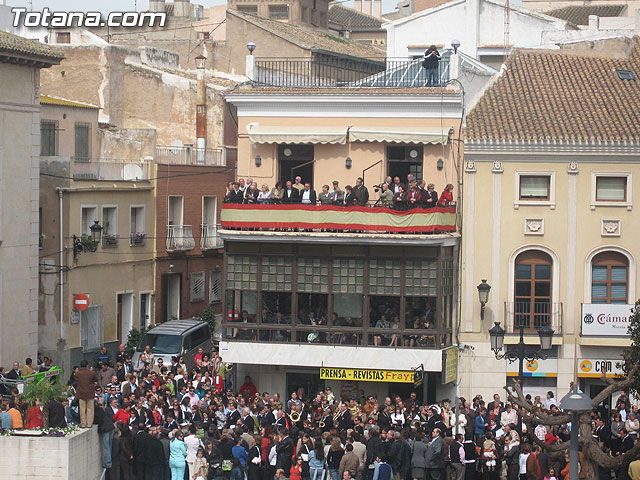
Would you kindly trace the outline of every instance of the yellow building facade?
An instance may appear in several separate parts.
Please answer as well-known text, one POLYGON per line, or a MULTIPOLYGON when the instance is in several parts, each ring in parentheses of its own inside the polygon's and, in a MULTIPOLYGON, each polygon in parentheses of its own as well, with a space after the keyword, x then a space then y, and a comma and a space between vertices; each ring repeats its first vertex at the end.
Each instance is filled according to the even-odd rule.
POLYGON ((629 343, 627 329, 630 311, 638 297, 637 259, 640 254, 639 233, 633 190, 640 174, 640 129, 637 122, 621 113, 637 104, 638 87, 617 74, 639 55, 638 41, 629 43, 625 59, 605 60, 588 53, 540 52, 518 52, 509 59, 506 72, 490 88, 469 115, 465 146, 460 340, 461 352, 459 395, 469 399, 480 393, 485 400, 497 393, 504 397, 503 385, 518 372, 518 364, 496 359, 490 347, 488 330, 498 321, 505 330, 505 348, 512 348, 519 342, 519 327, 523 325, 525 342, 532 351, 541 349, 537 329, 546 325, 554 330, 553 348, 545 353, 548 358, 524 363, 524 390, 533 396, 552 391, 559 399, 568 391, 570 382, 578 381, 582 390, 594 397, 605 385, 601 375, 614 376, 621 372, 621 353, 629 343), (477 286, 484 280, 491 286, 483 321, 477 286), (533 72, 526 79, 519 74, 533 65, 533 72), (600 91, 597 100, 589 92, 594 88, 600 91))

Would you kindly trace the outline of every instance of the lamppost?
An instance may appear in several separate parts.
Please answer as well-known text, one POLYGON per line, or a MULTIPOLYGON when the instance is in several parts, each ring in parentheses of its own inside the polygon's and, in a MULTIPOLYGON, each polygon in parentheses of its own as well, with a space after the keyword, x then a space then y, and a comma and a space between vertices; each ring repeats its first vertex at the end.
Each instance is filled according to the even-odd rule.
MULTIPOLYGON (((507 350, 501 354, 504 344, 505 330, 500 326, 500 322, 495 322, 495 325, 489 331, 491 348, 497 360, 507 359, 511 363, 517 361, 519 362, 518 375, 519 384, 522 385, 523 379, 523 366, 524 360, 530 361, 547 359, 549 355, 547 351, 551 349, 554 330, 546 325, 539 328, 538 333, 540 340, 540 350, 527 350, 524 340, 524 332, 525 326, 520 322, 519 328, 520 338, 515 350, 507 350)), ((520 436, 522 433, 522 427, 520 419, 520 415, 518 415, 517 431, 520 436)))
POLYGON ((481 320, 484 320, 484 316, 485 306, 488 301, 489 294, 492 287, 488 284, 486 279, 482 279, 481 284, 478 285, 477 288, 479 296, 479 300, 481 305, 481 320))
POLYGON ((577 384, 574 383, 572 390, 560 400, 560 408, 571 412, 570 452, 570 461, 569 480, 578 480, 579 476, 578 467, 578 452, 579 448, 578 444, 579 416, 581 411, 588 411, 592 409, 592 402, 590 397, 578 391, 577 384))

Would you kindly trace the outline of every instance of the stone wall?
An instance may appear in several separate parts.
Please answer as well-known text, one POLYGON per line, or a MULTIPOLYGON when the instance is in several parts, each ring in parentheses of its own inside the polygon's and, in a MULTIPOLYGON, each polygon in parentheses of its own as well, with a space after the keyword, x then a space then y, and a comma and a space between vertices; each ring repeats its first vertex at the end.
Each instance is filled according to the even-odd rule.
POLYGON ((5 480, 12 480, 32 478, 41 478, 49 480, 98 480, 102 474, 101 461, 101 455, 97 430, 97 425, 89 430, 83 430, 64 438, 48 437, 22 437, 16 436, 0 437, 0 465, 2 465, 2 473, 1 477, 5 480))

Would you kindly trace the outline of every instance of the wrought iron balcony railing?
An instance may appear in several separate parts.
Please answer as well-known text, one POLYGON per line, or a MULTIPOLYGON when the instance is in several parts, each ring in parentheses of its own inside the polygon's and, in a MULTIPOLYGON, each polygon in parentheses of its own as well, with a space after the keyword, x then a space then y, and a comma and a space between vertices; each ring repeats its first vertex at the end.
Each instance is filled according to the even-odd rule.
POLYGON ((524 327, 526 333, 536 333, 539 328, 543 326, 548 326, 552 328, 555 334, 561 334, 563 321, 563 303, 553 303, 547 300, 533 299, 529 301, 504 302, 504 321, 506 333, 518 333, 520 326, 524 327))
POLYGON ((173 252, 180 251, 189 251, 195 248, 195 243, 191 225, 167 225, 167 236, 166 245, 167 251, 173 252))
POLYGON ((222 248, 223 247, 223 243, 222 239, 218 236, 217 229, 217 225, 213 224, 201 224, 201 244, 200 246, 201 250, 206 250, 222 248))
POLYGON ((182 165, 219 166, 226 166, 226 158, 223 149, 203 149, 187 146, 156 146, 156 160, 159 164, 182 165))
POLYGON ((260 58, 255 61, 254 81, 257 85, 296 88, 371 88, 415 88, 431 86, 439 86, 449 80, 449 58, 443 58, 432 68, 423 68, 422 59, 374 58, 357 60, 343 59, 336 59, 332 58, 260 58))

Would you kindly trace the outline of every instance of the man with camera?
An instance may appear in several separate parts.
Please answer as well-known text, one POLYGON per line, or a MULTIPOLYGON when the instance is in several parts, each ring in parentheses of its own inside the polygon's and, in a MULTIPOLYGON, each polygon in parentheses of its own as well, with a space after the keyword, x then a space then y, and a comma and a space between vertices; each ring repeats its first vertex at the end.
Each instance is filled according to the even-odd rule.
POLYGON ((376 193, 379 193, 380 196, 377 205, 388 208, 391 208, 393 205, 393 201, 394 193, 390 189, 388 183, 385 182, 381 184, 373 186, 376 193))

